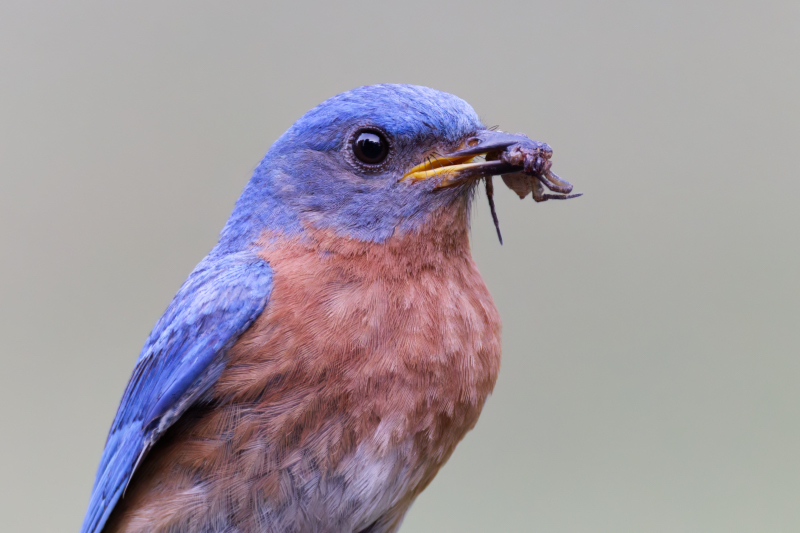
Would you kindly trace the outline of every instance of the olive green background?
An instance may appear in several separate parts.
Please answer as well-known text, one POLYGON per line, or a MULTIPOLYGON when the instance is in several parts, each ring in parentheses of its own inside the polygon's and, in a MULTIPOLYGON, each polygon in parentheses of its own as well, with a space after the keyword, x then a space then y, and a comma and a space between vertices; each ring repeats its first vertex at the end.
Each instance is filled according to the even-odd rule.
POLYGON ((476 202, 472 239, 474 254, 504 319, 504 358, 500 379, 479 423, 407 516, 404 532, 800 532, 800 207, 800 1, 626 2, 378 2, 38 1, 4 0, 0 5, 0 411, 0 530, 6 532, 76 532, 80 526, 109 424, 145 337, 185 277, 210 248, 256 164, 274 140, 304 112, 331 95, 361 85, 387 81, 420 84, 457 94, 472 104, 486 123, 548 142, 554 149, 554 169, 586 196, 567 202, 520 201, 496 180, 498 211, 506 243, 498 245, 483 195, 476 202))

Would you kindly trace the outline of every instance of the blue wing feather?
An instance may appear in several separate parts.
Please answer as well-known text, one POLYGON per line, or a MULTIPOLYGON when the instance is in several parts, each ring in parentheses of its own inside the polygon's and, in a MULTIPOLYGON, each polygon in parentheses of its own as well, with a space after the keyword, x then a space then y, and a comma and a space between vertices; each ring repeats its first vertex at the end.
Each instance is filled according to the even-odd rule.
POLYGON ((99 533, 123 492, 141 458, 171 424, 215 382, 224 367, 226 352, 266 306, 272 287, 272 272, 268 264, 249 251, 222 255, 213 252, 193 270, 178 292, 148 338, 139 357, 111 428, 101 460, 81 533, 99 533))

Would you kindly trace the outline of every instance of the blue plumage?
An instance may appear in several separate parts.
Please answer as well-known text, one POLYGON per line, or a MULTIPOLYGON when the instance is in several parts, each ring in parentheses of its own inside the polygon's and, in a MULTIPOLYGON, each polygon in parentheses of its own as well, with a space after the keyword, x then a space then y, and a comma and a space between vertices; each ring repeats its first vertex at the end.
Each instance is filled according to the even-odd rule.
POLYGON ((308 225, 332 230, 343 237, 381 243, 397 232, 415 232, 429 214, 452 204, 460 190, 432 192, 434 184, 423 182, 411 187, 398 179, 426 153, 451 148, 472 133, 484 128, 471 106, 453 95, 422 87, 403 85, 378 85, 356 89, 331 98, 307 113, 274 143, 248 183, 214 249, 189 276, 146 341, 111 428, 81 533, 99 533, 144 455, 170 425, 214 383, 224 369, 226 352, 264 309, 272 289, 272 269, 254 254, 254 246, 265 230, 276 230, 285 236, 300 235, 308 225), (355 173, 343 154, 353 131, 363 125, 366 116, 370 125, 382 129, 391 138, 394 156, 378 171, 355 173))
POLYGON ((268 265, 249 251, 221 255, 215 248, 192 272, 150 334, 140 355, 112 426, 100 464, 81 533, 99 533, 130 479, 140 458, 167 428, 216 380, 224 365, 223 357, 226 351, 261 312, 266 305, 272 286, 272 272, 268 265))
POLYGON ((302 232, 301 219, 318 227, 330 228, 345 236, 367 241, 382 242, 396 230, 415 230, 429 213, 440 209, 453 198, 449 194, 431 194, 431 185, 408 188, 397 181, 421 153, 458 141, 484 127, 471 105, 456 96, 420 86, 384 84, 362 87, 332 97, 308 112, 275 142, 255 171, 222 233, 221 245, 235 249, 251 244, 265 228, 276 229, 288 234, 302 232), (368 174, 366 182, 337 179, 353 171, 342 158, 352 130, 365 125, 365 117, 369 117, 368 124, 380 127, 392 137, 396 154, 380 172, 368 174))

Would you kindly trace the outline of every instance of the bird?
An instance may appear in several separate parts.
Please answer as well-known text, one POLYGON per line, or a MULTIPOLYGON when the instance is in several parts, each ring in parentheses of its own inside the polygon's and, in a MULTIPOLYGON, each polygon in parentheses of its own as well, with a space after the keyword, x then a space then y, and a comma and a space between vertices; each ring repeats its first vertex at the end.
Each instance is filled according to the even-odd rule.
POLYGON ((105 443, 81 533, 198 532, 390 533, 398 530, 408 509, 476 423, 499 375, 502 320, 471 255, 469 239, 470 215, 478 183, 506 164, 488 157, 525 137, 486 127, 469 104, 456 96, 418 85, 382 84, 356 88, 328 99, 302 116, 272 145, 246 185, 213 249, 191 272, 147 338, 125 390, 105 443))

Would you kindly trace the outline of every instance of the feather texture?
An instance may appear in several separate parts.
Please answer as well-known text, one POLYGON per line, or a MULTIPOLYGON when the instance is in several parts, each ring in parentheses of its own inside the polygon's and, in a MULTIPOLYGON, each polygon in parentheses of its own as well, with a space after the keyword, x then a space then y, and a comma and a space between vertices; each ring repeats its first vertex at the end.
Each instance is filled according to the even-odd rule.
POLYGON ((272 288, 272 273, 266 262, 250 252, 218 256, 211 253, 192 273, 180 289, 146 341, 111 428, 101 460, 81 533, 96 533, 101 531, 108 516, 128 484, 136 466, 160 436, 216 379, 224 366, 224 355, 238 337, 263 310, 272 288))
POLYGON ((341 238, 326 230, 310 230, 303 239, 268 231, 262 236, 259 254, 272 267, 274 288, 267 308, 229 351, 225 369, 208 393, 207 403, 193 406, 150 453, 109 523, 108 533, 132 533, 182 531, 301 532, 360 531, 377 522, 386 532, 396 528, 413 500, 434 477, 466 432, 473 427, 496 379, 500 360, 500 321, 491 298, 468 252, 465 202, 436 214, 420 233, 399 235, 379 244, 341 238))
POLYGON ((404 85, 360 87, 329 99, 307 113, 276 141, 254 172, 210 255, 192 272, 148 338, 123 397, 103 454, 82 533, 155 532, 297 532, 388 533, 397 530, 408 508, 474 424, 496 380, 500 357, 500 319, 469 252, 469 210, 475 184, 439 189, 430 181, 403 182, 404 173, 434 153, 448 153, 483 126, 474 111, 463 99, 427 88, 404 85), (390 155, 381 165, 366 167, 353 159, 352 136, 366 126, 384 132, 390 155))

